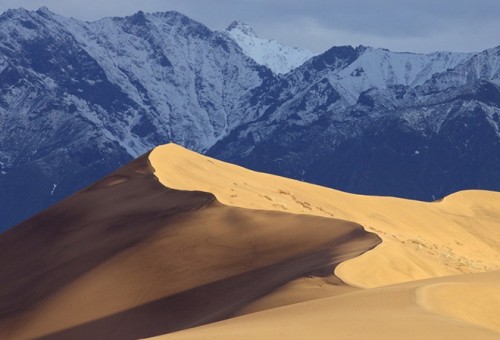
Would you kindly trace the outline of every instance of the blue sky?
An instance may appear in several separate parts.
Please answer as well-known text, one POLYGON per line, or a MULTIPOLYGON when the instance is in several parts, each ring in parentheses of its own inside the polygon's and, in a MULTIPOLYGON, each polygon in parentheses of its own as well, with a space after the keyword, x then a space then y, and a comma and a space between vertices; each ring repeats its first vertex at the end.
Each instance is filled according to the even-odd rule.
POLYGON ((387 48, 396 51, 429 52, 439 50, 462 51, 478 51, 500 45, 500 0, 341 0, 205 0, 122 0, 118 1, 102 0, 0 0, 0 12, 10 8, 23 7, 29 9, 35 9, 44 6, 59 14, 85 20, 95 20, 105 16, 120 16, 129 15, 141 10, 147 12, 175 10, 203 23, 212 29, 224 29, 232 20, 241 20, 251 25, 260 36, 272 38, 290 45, 308 48, 317 52, 323 51, 334 45, 364 45, 387 48))

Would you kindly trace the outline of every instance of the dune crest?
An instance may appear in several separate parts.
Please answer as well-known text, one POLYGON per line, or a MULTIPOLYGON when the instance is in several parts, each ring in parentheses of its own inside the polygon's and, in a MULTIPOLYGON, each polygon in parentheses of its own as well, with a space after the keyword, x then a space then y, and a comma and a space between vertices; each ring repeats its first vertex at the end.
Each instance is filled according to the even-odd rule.
POLYGON ((470 190, 453 194, 440 201, 431 203, 394 198, 356 195, 267 174, 256 172, 194 153, 173 143, 154 148, 149 157, 155 169, 155 174, 165 186, 182 190, 200 190, 213 193, 222 204, 246 208, 280 211, 337 218, 361 224, 369 231, 377 234, 383 241, 381 245, 363 255, 342 263, 336 268, 335 273, 344 281, 354 286, 368 288, 415 280, 449 275, 490 271, 500 269, 500 193, 488 191, 470 190))

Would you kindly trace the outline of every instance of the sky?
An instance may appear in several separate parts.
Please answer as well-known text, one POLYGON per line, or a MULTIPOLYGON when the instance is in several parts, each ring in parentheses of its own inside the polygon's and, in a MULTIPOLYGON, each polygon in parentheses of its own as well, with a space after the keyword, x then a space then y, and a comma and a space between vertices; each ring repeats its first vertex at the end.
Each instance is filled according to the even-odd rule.
POLYGON ((109 0, 0 0, 0 13, 9 8, 23 7, 32 11, 46 5, 53 12, 63 15, 91 21, 107 16, 121 16, 130 15, 140 10, 151 12, 176 10, 206 25, 213 30, 225 29, 233 20, 240 20, 252 26, 259 36, 274 39, 288 45, 306 48, 318 53, 324 51, 333 46, 346 45, 361 45, 387 48, 394 51, 425 52, 440 51, 459 51, 468 52, 479 51, 500 45, 500 0, 299 0, 109 0))

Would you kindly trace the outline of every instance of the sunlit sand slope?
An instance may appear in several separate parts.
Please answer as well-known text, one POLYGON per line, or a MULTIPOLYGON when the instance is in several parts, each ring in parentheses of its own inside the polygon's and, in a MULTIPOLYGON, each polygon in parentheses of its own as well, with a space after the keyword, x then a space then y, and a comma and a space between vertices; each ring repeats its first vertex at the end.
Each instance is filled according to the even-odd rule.
POLYGON ((485 191, 463 191, 449 196, 438 202, 429 203, 395 198, 355 195, 280 177, 256 172, 194 153, 174 144, 169 144, 155 148, 150 156, 156 175, 165 186, 183 190, 199 190, 213 193, 221 203, 246 208, 271 210, 338 218, 362 224, 366 229, 379 235, 383 241, 381 245, 357 258, 344 262, 336 268, 335 273, 349 284, 360 287, 375 287, 419 279, 464 273, 482 272, 500 269, 500 193, 485 191))

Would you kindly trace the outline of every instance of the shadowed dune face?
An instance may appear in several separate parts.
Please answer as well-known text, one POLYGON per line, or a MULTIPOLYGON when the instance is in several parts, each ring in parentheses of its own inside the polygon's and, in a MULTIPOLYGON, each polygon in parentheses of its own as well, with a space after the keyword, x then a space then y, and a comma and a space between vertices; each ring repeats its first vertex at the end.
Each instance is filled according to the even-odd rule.
POLYGON ((0 237, 0 338, 9 339, 41 337, 47 339, 132 339, 162 334, 222 319, 234 313, 257 298, 294 279, 310 273, 330 272, 340 262, 356 256, 376 246, 381 240, 374 234, 368 233, 358 224, 329 218, 231 207, 220 204, 210 192, 172 190, 159 183, 145 155, 111 175, 8 231, 0 237))

